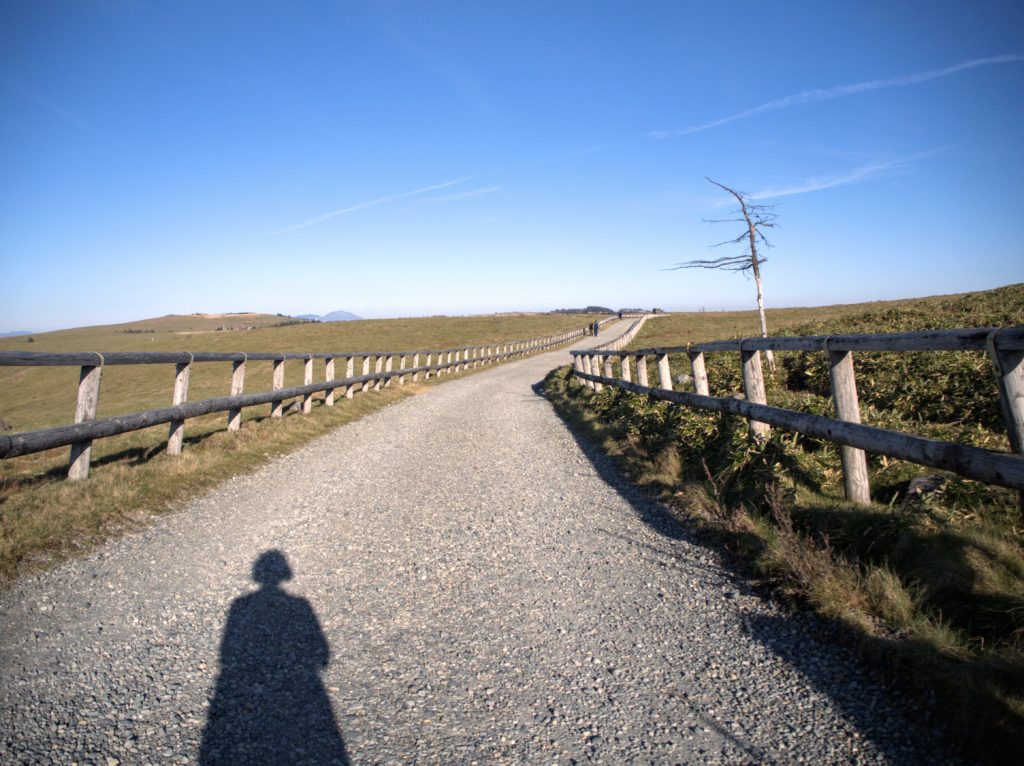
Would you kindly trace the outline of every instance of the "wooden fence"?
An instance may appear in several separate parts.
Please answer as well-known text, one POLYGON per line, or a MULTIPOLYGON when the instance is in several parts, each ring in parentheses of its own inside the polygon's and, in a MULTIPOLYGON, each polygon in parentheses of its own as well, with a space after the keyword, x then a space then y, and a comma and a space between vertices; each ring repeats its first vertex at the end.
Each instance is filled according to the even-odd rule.
POLYGON ((324 391, 324 405, 334 406, 336 392, 350 399, 357 393, 389 386, 394 379, 402 386, 408 376, 413 381, 433 375, 440 376, 551 349, 586 335, 591 327, 579 328, 541 337, 497 344, 463 346, 448 349, 393 352, 284 353, 117 352, 37 353, 0 351, 0 366, 79 366, 80 376, 74 424, 0 436, 0 460, 71 445, 68 479, 83 479, 89 475, 92 441, 169 422, 168 454, 181 453, 186 419, 219 412, 227 412, 227 431, 239 430, 243 408, 270 403, 270 417, 281 417, 287 400, 301 397, 301 413, 311 412, 313 395, 324 391), (102 373, 105 366, 141 364, 176 365, 171 407, 100 419, 96 419, 102 373), (230 396, 188 402, 189 377, 194 363, 232 363, 230 396), (243 394, 247 361, 272 361, 272 389, 256 393, 243 394), (287 360, 303 361, 305 385, 284 388, 284 365, 287 360), (325 381, 313 383, 313 361, 324 359, 325 381), (339 364, 344 364, 343 377, 335 377, 339 364), (361 362, 360 374, 356 374, 357 359, 361 362))
POLYGON ((654 317, 669 316, 666 314, 649 314, 645 313, 635 320, 622 335, 608 342, 595 346, 593 350, 598 351, 617 351, 630 344, 648 320, 654 317))
POLYGON ((887 334, 752 338, 630 351, 594 349, 574 351, 574 374, 595 391, 609 385, 698 409, 729 413, 747 418, 752 438, 766 439, 772 425, 840 444, 846 497, 856 503, 870 503, 870 487, 864 450, 954 472, 984 482, 1024 491, 1024 326, 1001 328, 981 328, 887 334), (919 352, 985 350, 992 360, 1013 455, 958 443, 935 440, 861 424, 853 358, 853 352, 919 352), (836 415, 835 419, 767 405, 760 356, 761 351, 823 352, 829 356, 832 394, 836 415), (718 352, 739 353, 745 398, 710 396, 704 354, 718 352), (673 391, 669 356, 685 353, 692 372, 693 392, 673 391), (658 386, 649 385, 647 363, 649 359, 656 363, 658 386), (620 375, 615 377, 614 364, 617 360, 620 375), (630 363, 635 364, 636 378, 634 382, 630 363))

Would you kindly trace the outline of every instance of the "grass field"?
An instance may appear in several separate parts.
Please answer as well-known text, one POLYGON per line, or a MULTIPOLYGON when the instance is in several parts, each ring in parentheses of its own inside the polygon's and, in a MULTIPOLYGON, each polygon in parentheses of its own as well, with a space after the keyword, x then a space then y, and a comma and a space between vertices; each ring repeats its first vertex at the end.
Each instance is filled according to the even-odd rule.
MULTIPOLYGON (((731 338, 760 336, 761 330, 757 310, 743 311, 697 312, 681 312, 663 315, 648 321, 628 348, 634 349, 673 346, 731 338)), ((925 311, 934 308, 937 316, 941 316, 940 305, 959 296, 953 295, 920 298, 811 307, 770 308, 765 311, 769 334, 786 334, 787 329, 807 323, 824 322, 882 312, 905 310, 909 308, 925 311)))
MULTIPOLYGON (((262 463, 354 419, 438 383, 432 380, 355 396, 328 409, 317 396, 311 416, 291 413, 280 419, 269 419, 269 405, 244 410, 242 431, 228 434, 225 413, 188 420, 183 455, 165 455, 166 425, 94 442, 91 478, 78 482, 66 482, 67 447, 0 462, 0 583, 11 581, 18 573, 50 563, 145 521, 146 516, 179 507, 186 499, 236 473, 252 470, 262 463)), ((408 351, 520 340, 583 326, 595 318, 583 315, 521 315, 446 317, 275 325, 289 320, 272 316, 175 316, 123 324, 0 339, 0 349, 28 351, 132 351, 309 352, 408 351), (250 330, 218 331, 217 327, 238 324, 256 327, 250 330)), ((0 367, 0 421, 15 433, 73 422, 79 368, 0 367)), ((107 367, 103 373, 98 418, 170 405, 175 365, 132 365, 107 367)), ((230 393, 231 363, 195 363, 188 392, 191 402, 230 393)), ((271 389, 271 363, 248 362, 245 391, 254 392, 271 389)), ((285 362, 285 387, 302 384, 302 362, 285 362)), ((323 361, 315 362, 315 381, 324 379, 323 361)))
MULTIPOLYGON (((750 578, 838 624, 883 667, 896 671, 923 695, 935 697, 970 756, 1002 764, 1024 753, 1024 523, 1017 493, 896 460, 868 455, 874 505, 862 508, 845 502, 837 447, 831 443, 777 430, 761 445, 747 439, 745 420, 700 412, 608 388, 596 394, 570 380, 567 367, 548 378, 546 390, 564 416, 612 455, 635 481, 661 496, 675 512, 731 550, 737 566, 750 578), (926 479, 936 490, 915 494, 912 481, 926 479)), ((868 424, 1006 451, 1008 443, 990 363, 981 352, 922 354, 864 353, 854 355, 863 420, 868 424)), ((777 334, 811 335, 1024 324, 1024 284, 989 291, 889 303, 773 311, 768 328, 777 334)), ((662 347, 758 334, 757 312, 677 314, 647 323, 631 348, 662 347)), ((767 382, 769 404, 832 416, 827 365, 822 354, 777 354, 778 374, 767 382)), ((742 390, 737 353, 707 354, 711 394, 727 396, 742 390)), ((685 355, 673 361, 673 374, 690 372, 685 355)))
MULTIPOLYGON (((249 331, 219 331, 215 328, 234 321, 220 317, 174 316, 117 325, 81 328, 49 333, 0 339, 0 350, 71 352, 76 351, 301 352, 402 351, 525 339, 587 324, 587 315, 536 315, 440 317, 322 323, 301 323, 278 327, 266 326, 289 319, 266 315, 245 315, 245 324, 265 325, 249 331)), ((0 367, 0 418, 12 431, 19 432, 72 422, 77 394, 78 368, 0 367)), ((105 368, 97 417, 105 417, 170 405, 175 371, 173 365, 125 365, 105 368)), ((230 392, 231 363, 196 363, 191 374, 189 400, 196 400, 226 395, 230 392)), ((247 363, 246 390, 252 392, 271 389, 271 362, 247 363)), ((302 362, 285 363, 285 386, 302 385, 302 362)), ((314 373, 316 380, 323 380, 323 361, 316 361, 314 373)))

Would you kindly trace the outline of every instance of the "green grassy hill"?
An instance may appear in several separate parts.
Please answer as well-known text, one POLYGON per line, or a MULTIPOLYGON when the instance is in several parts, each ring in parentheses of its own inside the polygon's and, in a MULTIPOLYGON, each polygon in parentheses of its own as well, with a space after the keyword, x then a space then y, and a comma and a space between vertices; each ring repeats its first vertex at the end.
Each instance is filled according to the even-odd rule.
MULTIPOLYGON (((988 291, 919 298, 814 307, 770 308, 766 310, 769 334, 823 334, 843 332, 877 332, 894 331, 896 327, 911 330, 982 326, 991 323, 997 325, 1020 324, 1024 319, 1024 284, 1016 284, 988 291)), ((730 338, 760 336, 760 325, 757 310, 716 312, 675 312, 648 322, 629 348, 672 346, 730 338)))

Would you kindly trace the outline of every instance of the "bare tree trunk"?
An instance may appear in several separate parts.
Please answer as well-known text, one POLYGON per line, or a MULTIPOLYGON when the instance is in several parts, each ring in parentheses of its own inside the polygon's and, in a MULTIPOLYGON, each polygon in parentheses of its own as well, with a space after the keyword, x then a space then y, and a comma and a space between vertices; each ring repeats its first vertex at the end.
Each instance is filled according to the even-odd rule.
MULTIPOLYGON (((753 275, 755 280, 757 301, 762 337, 768 336, 763 294, 756 243, 756 234, 755 225, 749 215, 745 201, 742 196, 733 192, 740 203, 743 216, 747 221, 753 275)), ((772 350, 766 350, 765 353, 770 373, 773 377, 776 373, 776 367, 772 350)))
MULTIPOLYGON (((759 257, 757 246, 758 238, 767 247, 771 246, 761 229, 774 227, 775 216, 771 205, 760 205, 747 201, 751 198, 746 194, 706 177, 707 181, 732 195, 738 202, 742 219, 736 218, 706 221, 710 223, 746 223, 747 230, 734 238, 714 245, 739 245, 746 239, 749 244, 748 250, 741 254, 725 256, 715 259, 698 259, 676 264, 673 268, 695 268, 718 269, 743 272, 751 271, 755 279, 757 303, 762 337, 768 337, 768 334, 760 266, 766 259, 759 257)), ((765 354, 772 377, 776 375, 776 364, 771 350, 766 350, 765 354)))

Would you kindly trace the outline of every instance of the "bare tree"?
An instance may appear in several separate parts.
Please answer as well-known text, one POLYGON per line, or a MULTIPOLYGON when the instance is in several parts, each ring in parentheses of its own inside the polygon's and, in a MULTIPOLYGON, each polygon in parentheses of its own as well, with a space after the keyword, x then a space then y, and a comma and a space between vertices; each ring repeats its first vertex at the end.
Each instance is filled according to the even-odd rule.
MULTIPOLYGON (((744 229, 737 237, 712 245, 716 247, 746 242, 746 251, 737 255, 723 256, 717 259, 693 260, 677 264, 669 270, 693 268, 718 269, 752 273, 755 283, 758 310, 763 338, 768 336, 764 304, 760 265, 768 260, 757 253, 759 244, 766 248, 772 247, 762 229, 774 228, 777 216, 774 212, 774 205, 755 205, 747 194, 705 177, 707 181, 730 193, 739 203, 738 217, 729 219, 704 219, 709 223, 739 223, 744 225, 744 229)), ((767 349, 766 355, 771 373, 776 371, 772 352, 767 349)))

